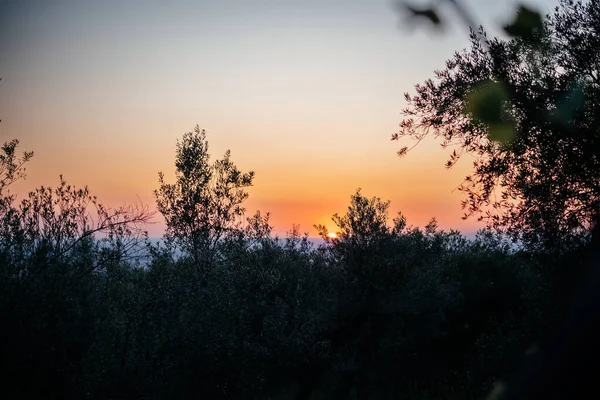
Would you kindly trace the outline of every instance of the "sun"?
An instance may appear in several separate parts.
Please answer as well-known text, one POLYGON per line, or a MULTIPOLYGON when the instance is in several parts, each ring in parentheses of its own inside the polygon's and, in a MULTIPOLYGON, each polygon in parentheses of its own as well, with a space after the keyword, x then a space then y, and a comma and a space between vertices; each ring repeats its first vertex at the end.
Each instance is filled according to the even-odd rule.
POLYGON ((337 234, 333 232, 329 232, 327 236, 331 239, 333 239, 337 238, 337 234))

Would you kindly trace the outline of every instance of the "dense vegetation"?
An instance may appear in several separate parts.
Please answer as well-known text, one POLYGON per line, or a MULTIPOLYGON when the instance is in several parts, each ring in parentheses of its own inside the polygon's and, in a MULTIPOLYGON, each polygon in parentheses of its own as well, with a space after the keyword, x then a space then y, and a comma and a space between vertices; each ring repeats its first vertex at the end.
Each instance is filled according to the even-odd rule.
POLYGON ((364 399, 375 398, 430 399, 476 399, 485 397, 497 381, 509 378, 566 315, 566 305, 576 283, 589 266, 590 245, 598 242, 598 70, 599 1, 586 4, 565 1, 544 24, 512 25, 510 30, 522 33, 510 41, 485 40, 483 32, 472 34, 472 49, 455 55, 433 81, 417 87, 417 95, 408 97, 407 118, 396 138, 432 133, 460 146, 450 164, 463 152, 477 156, 474 174, 465 184, 467 214, 489 217, 490 227, 469 241, 457 231, 440 231, 434 218, 424 229, 409 226, 401 213, 389 221, 389 202, 363 196, 360 189, 352 195, 346 214, 332 216, 340 231, 332 240, 324 226, 315 227, 326 243, 316 247, 294 226, 285 238, 273 237, 268 213, 247 214, 243 204, 255 174, 238 170, 228 153, 211 163, 205 132, 197 128, 183 136, 176 149, 174 184, 160 174, 155 200, 168 230, 159 245, 147 239, 142 229, 152 215, 143 205, 110 210, 84 188, 73 188, 61 178, 57 188, 40 187, 19 200, 10 190, 13 183, 22 178, 33 153, 18 154, 18 141, 6 142, 0 152, 0 372, 3 398, 163 399, 168 398, 364 399), (500 203, 493 203, 493 193, 500 193, 500 203))
POLYGON ((0 306, 3 389, 8 398, 364 398, 478 398, 522 361, 524 351, 539 339, 560 313, 560 291, 569 290, 551 279, 567 260, 572 271, 577 270, 577 254, 556 253, 552 263, 531 253, 519 251, 492 231, 481 231, 474 240, 467 240, 458 232, 438 231, 434 220, 423 229, 408 227, 402 214, 388 224, 389 203, 355 193, 345 215, 333 217, 340 229, 338 238, 316 248, 294 228, 286 239, 273 238, 267 215, 256 214, 242 222, 241 204, 253 174, 240 172, 227 157, 210 165, 204 131, 197 130, 184 136, 176 151, 177 183, 167 185, 162 176, 156 198, 170 228, 161 246, 142 239, 136 226, 150 217, 144 208, 107 210, 86 189, 77 190, 62 181, 57 188, 39 188, 18 204, 7 188, 24 173, 22 166, 32 155, 17 159, 17 141, 4 145, 0 249, 0 306), (140 251, 148 255, 143 263, 137 262, 140 251), (197 207, 207 211, 195 219, 197 207))

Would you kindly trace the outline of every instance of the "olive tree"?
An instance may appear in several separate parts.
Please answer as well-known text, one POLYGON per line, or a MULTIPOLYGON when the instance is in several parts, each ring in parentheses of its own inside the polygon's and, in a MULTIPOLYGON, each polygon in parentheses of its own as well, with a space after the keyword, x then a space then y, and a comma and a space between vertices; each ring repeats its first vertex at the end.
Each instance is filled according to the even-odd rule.
POLYGON ((222 158, 211 163, 205 131, 196 126, 193 132, 185 133, 181 141, 177 141, 175 167, 175 183, 166 183, 163 172, 159 173, 160 188, 155 191, 158 209, 166 221, 166 238, 175 242, 185 254, 191 257, 198 273, 213 266, 216 259, 218 246, 223 239, 238 232, 242 227, 245 210, 242 203, 249 197, 246 188, 252 185, 254 172, 243 172, 232 162, 229 149, 222 158))
MULTIPOLYGON (((513 38, 506 40, 498 38, 488 39, 483 29, 471 30, 471 49, 456 52, 443 69, 435 72, 434 78, 415 86, 415 94, 405 94, 407 105, 399 130, 391 139, 411 138, 418 141, 427 136, 440 137, 443 145, 455 147, 446 164, 451 168, 464 154, 474 156, 473 171, 463 183, 465 218, 473 216, 486 221, 492 227, 509 232, 514 237, 539 248, 553 248, 576 235, 589 232, 597 219, 600 206, 600 119, 599 99, 600 1, 593 0, 586 3, 563 0, 546 19, 525 8, 521 8, 514 22, 504 28, 513 38)), ((403 156, 409 148, 403 147, 398 153, 403 156)))

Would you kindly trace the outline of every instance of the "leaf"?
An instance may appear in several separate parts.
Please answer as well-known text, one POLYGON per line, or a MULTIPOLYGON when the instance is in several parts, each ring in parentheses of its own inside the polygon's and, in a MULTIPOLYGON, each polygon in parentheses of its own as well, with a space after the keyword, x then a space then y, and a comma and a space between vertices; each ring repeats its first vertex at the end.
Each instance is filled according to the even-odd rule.
POLYGON ((488 137, 493 140, 502 144, 506 144, 513 140, 516 135, 516 131, 512 123, 498 123, 490 125, 488 133, 488 137))
POLYGON ((501 121, 502 109, 503 104, 509 101, 509 94, 505 87, 502 83, 491 81, 485 81, 474 88, 467 96, 465 104, 465 111, 471 114, 473 118, 489 124, 497 123, 501 121))
POLYGON ((433 7, 427 8, 418 8, 408 4, 403 4, 404 8, 410 13, 412 17, 418 18, 425 19, 432 23, 434 25, 439 26, 442 22, 437 12, 433 7))
POLYGON ((506 391, 506 386, 507 385, 502 382, 496 382, 493 387, 492 391, 491 392, 488 396, 486 400, 497 400, 502 398, 506 391))
POLYGON ((515 131, 512 120, 507 120, 502 111, 505 104, 510 101, 509 93, 504 84, 500 82, 486 81, 479 85, 467 95, 465 106, 466 113, 471 115, 473 119, 477 120, 486 124, 489 128, 489 138, 500 143, 506 143, 513 139, 515 135, 515 131))
POLYGON ((539 36, 543 31, 544 27, 541 14, 522 5, 521 5, 516 14, 514 21, 510 24, 504 27, 504 31, 512 37, 519 37, 528 42, 535 42, 539 40, 539 36))
POLYGON ((563 125, 568 127, 572 126, 575 115, 581 108, 584 102, 584 95, 581 86, 577 84, 573 84, 568 94, 558 104, 551 116, 553 120, 563 125))

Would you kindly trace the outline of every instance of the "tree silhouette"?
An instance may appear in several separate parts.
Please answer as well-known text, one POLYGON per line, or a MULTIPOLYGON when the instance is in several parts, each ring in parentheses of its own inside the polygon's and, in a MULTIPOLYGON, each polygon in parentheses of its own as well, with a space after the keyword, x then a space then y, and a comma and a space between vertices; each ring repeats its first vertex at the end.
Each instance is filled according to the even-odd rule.
MULTIPOLYGON (((522 8, 513 23, 504 29, 515 37, 509 40, 487 38, 482 28, 471 32, 471 49, 454 54, 446 63, 446 68, 435 72, 435 78, 415 87, 416 95, 405 94, 408 105, 403 111, 405 117, 392 140, 409 137, 419 141, 428 135, 441 138, 443 146, 456 146, 447 163, 450 168, 466 153, 475 157, 473 172, 463 183, 465 218, 476 216, 496 229, 505 230, 515 238, 538 248, 552 248, 577 234, 589 232, 595 221, 600 205, 600 153, 599 108, 600 90, 599 69, 600 2, 596 0, 585 3, 561 0, 560 5, 543 21, 534 13, 522 8)), ((399 151, 400 156, 407 153, 406 147, 399 151)))
MULTIPOLYGON (((544 22, 538 14, 521 6, 513 23, 506 26, 504 31, 517 38, 510 42, 488 41, 482 29, 471 34, 472 48, 470 52, 456 53, 453 59, 448 61, 446 70, 436 72, 437 82, 429 81, 417 87, 417 96, 408 96, 407 117, 393 140, 406 135, 420 139, 431 130, 434 135, 444 137, 444 144, 458 143, 460 150, 453 153, 448 163, 449 168, 465 152, 477 155, 474 178, 467 177, 467 201, 463 204, 471 214, 482 212, 483 206, 494 205, 496 213, 484 213, 493 226, 506 229, 530 243, 542 244, 541 248, 547 250, 577 230, 591 235, 591 240, 585 251, 577 256, 577 264, 585 260, 585 265, 569 265, 569 271, 583 277, 584 284, 579 288, 561 327, 508 383, 497 387, 488 399, 555 399, 572 397, 574 393, 595 391, 595 377, 589 363, 597 358, 600 350, 597 339, 600 326, 598 315, 600 276, 600 221, 598 217, 598 109, 600 29, 600 1, 583 1, 562 0, 544 22), (504 201, 509 200, 508 208, 490 198, 498 187, 504 201), (437 103, 428 95, 448 94, 437 103), (424 129, 419 136, 415 131, 420 123, 424 129), (470 121, 484 126, 467 127, 470 121), (475 86, 481 72, 485 79, 475 86), (438 129, 447 122, 449 130, 438 129), (475 80, 469 80, 467 74, 474 74, 475 80), (462 107, 451 111, 451 105, 462 107)), ((465 11, 457 0, 448 0, 460 11, 465 11)), ((399 155, 407 154, 407 147, 399 150, 399 155)))
POLYGON ((166 183, 163 174, 159 173, 160 188, 155 191, 158 210, 164 216, 166 223, 166 237, 172 239, 192 258, 199 274, 214 263, 217 248, 219 241, 229 235, 233 234, 241 229, 242 218, 245 210, 242 205, 248 196, 244 188, 251 187, 255 172, 242 173, 230 159, 230 150, 226 152, 223 158, 211 164, 205 131, 196 126, 193 132, 187 132, 177 144, 176 155, 176 181, 172 184, 166 183))

